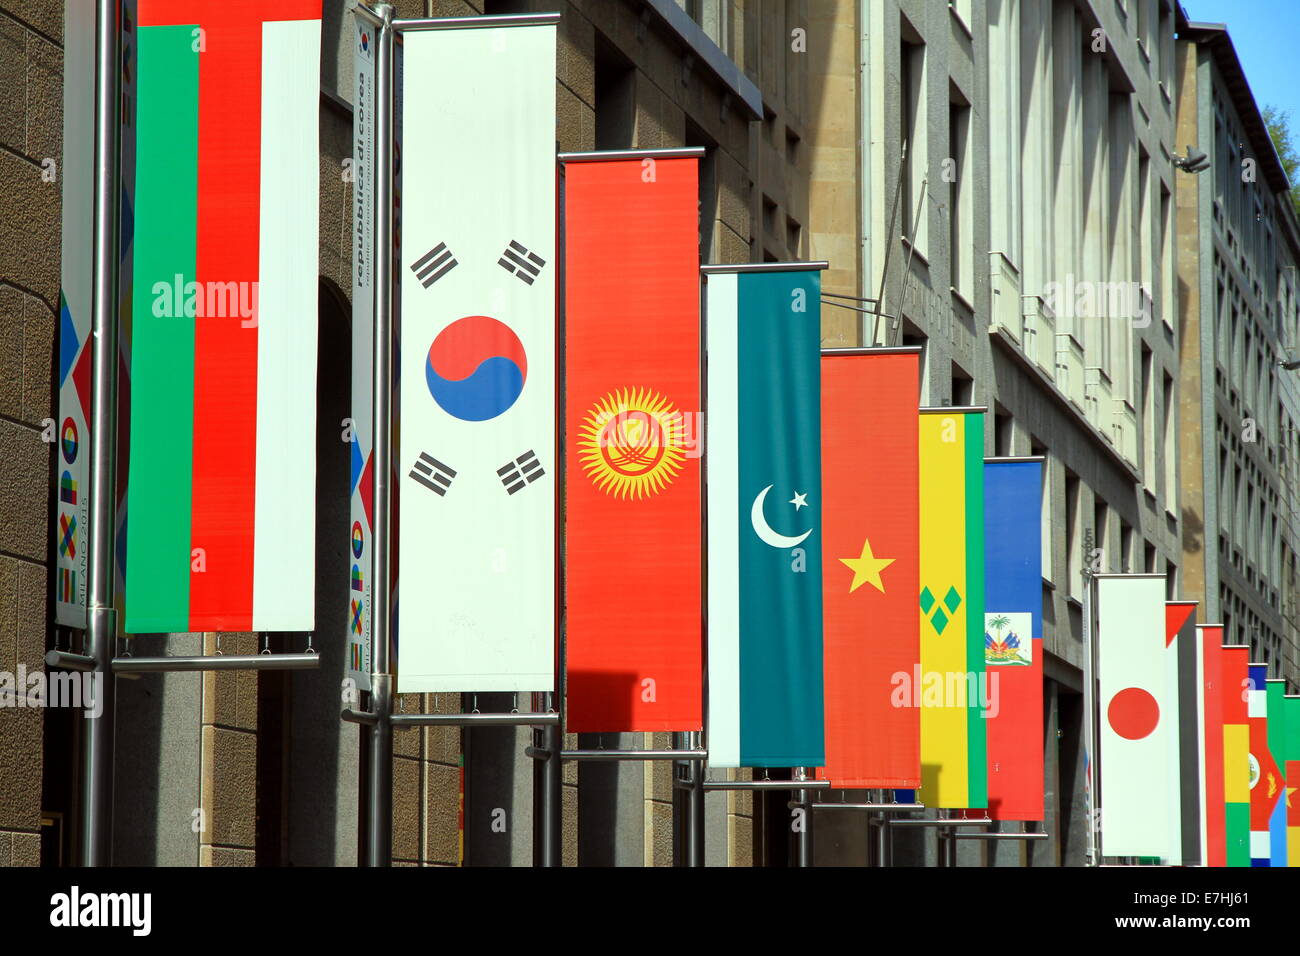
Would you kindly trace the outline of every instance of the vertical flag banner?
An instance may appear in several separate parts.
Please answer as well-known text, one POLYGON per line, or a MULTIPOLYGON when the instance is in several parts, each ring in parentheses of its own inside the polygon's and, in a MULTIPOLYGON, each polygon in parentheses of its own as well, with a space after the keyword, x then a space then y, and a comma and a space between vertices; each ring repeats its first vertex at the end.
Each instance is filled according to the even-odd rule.
POLYGON ((1286 737, 1282 752, 1286 790, 1285 801, 1287 845, 1287 865, 1291 867, 1300 866, 1300 793, 1300 738, 1300 695, 1286 695, 1283 701, 1283 710, 1286 729, 1286 737))
POLYGON ((988 805, 985 703, 989 703, 985 661, 984 426, 983 409, 921 408, 919 428, 920 610, 921 744, 922 782, 919 798, 927 807, 982 808, 988 805))
POLYGON ((992 819, 1038 821, 1044 818, 1044 783, 1041 514, 1043 460, 993 459, 984 463, 985 501, 984 515, 985 599, 983 637, 989 705, 986 712, 988 787, 988 813, 992 819))
POLYGON ((289 0, 271 5, 250 0, 139 0, 136 188, 131 355, 132 396, 129 426, 130 515, 126 547, 125 606, 128 632, 308 630, 314 627, 315 467, 320 56, 321 0, 289 0))
POLYGON ((347 553, 350 570, 346 606, 346 675, 362 690, 370 690, 370 619, 373 594, 371 540, 373 508, 373 393, 375 276, 373 272, 376 171, 373 149, 375 144, 375 57, 377 38, 372 25, 354 16, 354 117, 352 243, 352 328, 350 486, 350 528, 347 553))
POLYGON ((824 764, 820 411, 820 265, 774 264, 747 271, 741 267, 706 267, 706 342, 708 357, 706 436, 708 479, 708 648, 709 714, 707 742, 710 766, 816 767, 824 764))
POLYGON ((1230 867, 1249 867, 1251 863, 1251 791, 1252 769, 1250 749, 1249 703, 1250 699, 1249 646, 1224 646, 1222 656, 1224 699, 1224 729, 1223 734, 1225 818, 1225 847, 1226 865, 1230 867))
MULTIPOLYGON (((699 432, 700 384, 698 156, 597 159, 589 155, 564 163, 565 284, 566 602, 567 729, 571 732, 699 730, 702 725, 702 499, 699 432)), ((527 276, 531 261, 513 248, 506 253, 513 267, 527 276)))
POLYGON ((1181 839, 1172 839, 1175 819, 1181 820, 1180 803, 1169 798, 1178 771, 1174 744, 1179 728, 1177 688, 1172 684, 1167 652, 1164 575, 1101 575, 1097 576, 1100 785, 1102 855, 1159 857, 1176 864, 1181 858, 1181 839))
POLYGON ((54 437, 57 481, 55 496, 55 621, 60 625, 79 628, 86 627, 86 530, 88 522, 88 473, 92 351, 93 215, 95 68, 95 3, 91 0, 69 0, 64 11, 63 165, 59 171, 62 184, 62 252, 58 328, 58 409, 54 437))
POLYGON ((1166 603, 1166 656, 1170 674, 1170 684, 1178 698, 1179 727, 1169 740, 1178 774, 1170 780, 1170 801, 1180 807, 1179 829, 1170 836, 1181 842, 1181 862, 1185 865, 1204 864, 1201 833, 1199 787, 1200 779, 1198 735, 1201 696, 1197 679, 1196 602, 1179 601, 1166 603))
POLYGON ((1286 684, 1285 679, 1268 679, 1266 683, 1267 729, 1266 742, 1273 771, 1276 775, 1275 784, 1278 792, 1272 793, 1273 786, 1267 778, 1268 770, 1264 769, 1264 779, 1256 785, 1256 790, 1262 790, 1266 802, 1272 801, 1268 808, 1269 861, 1270 867, 1287 867, 1287 803, 1289 795, 1284 769, 1286 764, 1286 716, 1284 708, 1286 684))
POLYGON ((920 349, 882 349, 847 353, 823 352, 821 360, 823 585, 826 764, 817 776, 843 788, 914 788, 920 784, 920 719, 912 686, 919 661, 917 590, 918 586, 917 403, 920 349))
POLYGON ((1223 629, 1221 625, 1198 625, 1196 629, 1197 651, 1197 686, 1200 690, 1200 699, 1197 711, 1198 747, 1195 765, 1199 772, 1199 814, 1203 865, 1213 867, 1227 866, 1226 840, 1224 756, 1225 698, 1238 690, 1225 684, 1224 656, 1222 642, 1223 629))
POLYGON ((488 19, 483 26, 404 33, 403 167, 417 172, 403 177, 400 276, 400 498, 398 564, 406 587, 398 605, 399 685, 402 692, 545 691, 554 689, 556 586, 556 372, 555 27, 553 22, 498 26, 488 19))

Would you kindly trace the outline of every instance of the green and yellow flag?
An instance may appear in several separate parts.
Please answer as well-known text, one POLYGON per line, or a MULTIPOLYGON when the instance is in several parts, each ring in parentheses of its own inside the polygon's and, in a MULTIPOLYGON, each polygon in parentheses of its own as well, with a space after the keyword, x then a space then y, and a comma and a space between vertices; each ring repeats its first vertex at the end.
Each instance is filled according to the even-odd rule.
POLYGON ((984 507, 983 494, 984 410, 948 407, 921 409, 919 441, 920 582, 920 667, 914 691, 919 697, 921 725, 922 802, 929 807, 982 808, 987 806, 986 736, 981 711, 989 702, 985 673, 984 634, 984 507))

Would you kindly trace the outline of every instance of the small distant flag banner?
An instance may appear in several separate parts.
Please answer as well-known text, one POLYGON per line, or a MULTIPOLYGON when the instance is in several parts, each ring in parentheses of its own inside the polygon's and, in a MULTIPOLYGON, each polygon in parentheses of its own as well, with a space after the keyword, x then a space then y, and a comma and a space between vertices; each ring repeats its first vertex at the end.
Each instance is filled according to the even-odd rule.
POLYGON ((1176 866, 1181 860, 1181 803, 1171 799, 1178 776, 1176 741, 1179 727, 1178 696, 1169 662, 1165 599, 1165 575, 1097 575, 1097 645, 1100 719, 1099 758, 1102 856, 1158 857, 1176 866))
POLYGON ((1249 671, 1249 647, 1244 645, 1223 646, 1222 659, 1224 697, 1223 762, 1225 811, 1225 854, 1227 867, 1250 867, 1252 762, 1250 755, 1250 724, 1249 713, 1251 681, 1249 671))
POLYGON ((1225 684, 1224 651, 1222 644, 1223 629, 1221 625, 1196 625, 1197 656, 1197 686, 1201 692, 1197 711, 1197 751, 1194 767, 1198 772, 1199 812, 1202 860, 1205 866, 1226 867, 1226 808, 1224 762, 1224 737, 1226 696, 1238 690, 1225 684))
POLYGON ((1287 727, 1284 707, 1286 684, 1285 679, 1267 679, 1266 684, 1267 728, 1267 747, 1277 790, 1275 795, 1267 778, 1268 770, 1263 770, 1264 779, 1256 785, 1256 790, 1262 790, 1267 809, 1268 849, 1269 866, 1274 867, 1287 867, 1287 802, 1291 792, 1287 789, 1285 773, 1287 743, 1286 738, 1287 727))
POLYGON ((52 438, 61 479, 54 509, 59 517, 53 524, 56 545, 55 621, 61 626, 85 628, 87 549, 81 546, 88 523, 87 469, 90 443, 92 345, 93 223, 95 64, 95 0, 70 0, 64 6, 63 152, 59 174, 62 192, 62 250, 58 324, 58 425, 52 438), (64 518, 77 529, 73 537, 74 550, 62 546, 64 518))
POLYGON ((1169 740, 1178 774, 1170 780, 1170 801, 1180 806, 1179 830, 1170 837, 1181 841, 1181 861, 1183 865, 1205 865, 1202 854, 1199 787, 1200 783, 1198 732, 1201 702, 1197 679, 1196 602, 1176 601, 1166 603, 1166 659, 1170 672, 1170 685, 1178 696, 1179 725, 1177 731, 1169 740))
MULTIPOLYGON (((598 154, 582 154, 563 163, 565 247, 566 608, 567 728, 570 732, 684 731, 701 729, 703 671, 701 441, 698 157, 694 155, 600 159, 598 154)), ((509 248, 501 268, 525 279, 535 262, 509 248)))
POLYGON ((1041 505, 1044 462, 1040 459, 991 459, 984 463, 985 500, 984 523, 985 572, 984 649, 989 706, 984 710, 987 737, 988 813, 992 819, 1032 821, 1044 820, 1044 783, 1043 690, 1041 505))
POLYGON ((982 409, 948 407, 920 409, 919 434, 920 579, 918 597, 920 642, 922 783, 918 799, 928 806, 963 809, 988 807, 986 715, 992 704, 986 682, 984 496, 984 415, 982 409))
POLYGON ((1284 762, 1287 848, 1287 865, 1291 867, 1300 866, 1300 725, 1300 695, 1286 695, 1283 700, 1283 711, 1286 728, 1281 758, 1284 762))
POLYGON ((840 788, 914 788, 920 785, 919 637, 918 632, 918 406, 920 349, 825 350, 821 356, 823 608, 826 764, 816 775, 840 788))
POLYGON ((1255 867, 1273 867, 1272 827, 1274 814, 1283 795, 1282 775, 1271 750, 1269 738, 1269 706, 1267 664, 1251 662, 1249 666, 1248 714, 1249 742, 1250 866, 1255 867))
POLYGON ((376 146, 375 54, 377 45, 374 25, 354 15, 352 27, 354 75, 353 110, 352 303, 351 417, 350 426, 350 532, 347 554, 351 571, 348 601, 345 644, 348 648, 346 676, 361 690, 370 690, 370 609, 373 602, 371 536, 373 516, 373 394, 375 277, 374 272, 377 171, 374 153, 376 146))
POLYGON ((705 266, 707 374, 706 445, 708 457, 708 661, 709 695, 707 739, 711 767, 815 767, 824 765, 820 407, 820 265, 791 263, 756 268, 705 266))
POLYGON ((139 0, 138 60, 129 447, 130 518, 126 536, 125 611, 128 632, 302 631, 314 628, 317 291, 321 0, 139 0))
POLYGON ((400 264, 400 525, 398 562, 403 580, 415 583, 397 604, 401 692, 550 691, 555 685, 556 581, 556 312, 555 20, 547 17, 507 21, 486 17, 462 27, 404 33, 402 165, 419 173, 403 178, 400 264))

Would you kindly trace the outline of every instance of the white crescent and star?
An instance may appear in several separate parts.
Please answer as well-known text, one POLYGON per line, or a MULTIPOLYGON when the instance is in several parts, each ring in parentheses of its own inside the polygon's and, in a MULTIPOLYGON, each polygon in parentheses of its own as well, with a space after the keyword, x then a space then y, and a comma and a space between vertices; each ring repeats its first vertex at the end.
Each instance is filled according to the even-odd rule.
MULTIPOLYGON (((812 528, 796 536, 783 535, 773 530, 767 522, 764 513, 764 502, 773 485, 768 485, 754 499, 751 509, 751 521, 754 531, 764 543, 774 548, 787 549, 797 547, 811 534, 812 528)), ((800 506, 807 506, 805 494, 796 493, 795 498, 789 503, 796 504, 796 513, 800 506)))

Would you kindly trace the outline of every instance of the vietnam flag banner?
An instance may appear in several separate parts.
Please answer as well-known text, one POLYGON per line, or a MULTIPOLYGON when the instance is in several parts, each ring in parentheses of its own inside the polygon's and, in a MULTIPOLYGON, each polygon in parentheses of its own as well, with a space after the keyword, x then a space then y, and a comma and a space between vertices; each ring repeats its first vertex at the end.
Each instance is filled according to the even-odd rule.
POLYGON ((1287 757, 1287 746, 1286 681, 1282 679, 1268 679, 1266 683, 1266 699, 1268 714, 1267 744, 1277 773, 1278 793, 1268 819, 1270 866, 1275 867, 1286 867, 1288 863, 1287 840, 1287 805, 1290 794, 1285 773, 1287 757))
POLYGON ((557 476, 555 62, 557 16, 468 19, 455 28, 404 32, 401 104, 403 182, 399 303, 401 319, 398 561, 403 586, 397 608, 401 692, 550 691, 555 687, 557 476))
POLYGON ((1273 817, 1283 795, 1283 779, 1270 747, 1269 734, 1269 702, 1267 672, 1267 664, 1252 662, 1249 666, 1250 689, 1248 695, 1250 790, 1250 866, 1255 867, 1270 867, 1274 865, 1272 839, 1273 817))
POLYGON ((1286 790, 1287 865, 1293 867, 1300 866, 1300 793, 1300 738, 1300 695, 1286 695, 1283 701, 1283 711, 1286 728, 1286 737, 1282 752, 1284 763, 1286 790))
POLYGON ((662 153, 562 154, 565 257, 565 407, 566 451, 565 546, 567 725, 569 732, 686 731, 702 727, 703 643, 702 601, 703 521, 698 411, 701 407, 698 188, 698 161, 704 150, 680 150, 662 153))
POLYGON ((311 630, 314 626, 317 297, 321 0, 139 0, 130 416, 124 607, 127 632, 311 630))
POLYGON ((985 711, 988 755, 988 816, 1000 820, 1041 821, 1044 817, 1043 664, 1042 623, 1042 528, 1041 505, 1044 462, 1042 458, 1003 458, 984 461, 985 500, 984 523, 985 565, 984 654, 987 672, 989 708, 985 711))
POLYGON ((826 764, 817 776, 843 788, 914 788, 920 784, 920 713, 911 699, 900 700, 897 691, 910 689, 919 660, 917 592, 919 541, 917 428, 920 348, 823 350, 821 360, 823 541, 822 546, 826 764))
POLYGON ((707 374, 706 446, 707 452, 708 668, 709 693, 707 743, 711 767, 819 767, 824 761, 820 411, 820 271, 826 263, 768 263, 751 266, 705 266, 707 374))
POLYGON ((988 806, 986 723, 984 716, 989 700, 985 660, 984 409, 945 407, 919 410, 919 556, 920 663, 913 692, 920 695, 922 785, 919 798, 927 807, 980 808, 988 806))
POLYGON ((1222 625, 1196 625, 1197 657, 1197 686, 1200 690, 1200 699, 1197 711, 1197 757, 1195 764, 1198 771, 1199 813, 1203 865, 1217 867, 1227 866, 1224 772, 1224 733, 1225 697, 1237 690, 1225 685, 1224 660, 1222 641, 1223 629, 1222 625))
POLYGON ((1166 603, 1166 660, 1169 671, 1170 684, 1178 698, 1179 725, 1176 733, 1170 736, 1172 766, 1178 766, 1178 773, 1170 779, 1170 801, 1180 806, 1179 829, 1170 836, 1181 843, 1181 862, 1185 865, 1202 864, 1200 805, 1200 779, 1198 733, 1201 696, 1197 679, 1196 602, 1178 601, 1166 603))
POLYGON ((1249 647, 1244 645, 1224 646, 1222 654, 1224 725, 1223 733, 1226 865, 1230 867, 1251 867, 1250 841, 1251 837, 1250 799, 1252 776, 1250 750, 1249 704, 1250 698, 1249 647))
POLYGON ((1097 574, 1097 648, 1100 716, 1099 759, 1102 855, 1158 857, 1176 865, 1181 859, 1181 802, 1170 798, 1177 784, 1178 693, 1169 662, 1165 600, 1166 576, 1154 574, 1097 574))

